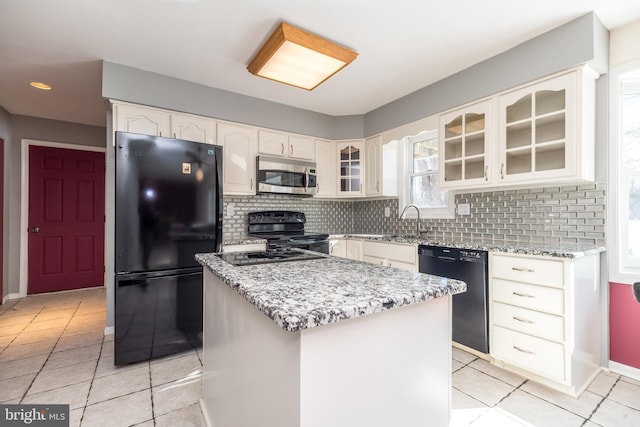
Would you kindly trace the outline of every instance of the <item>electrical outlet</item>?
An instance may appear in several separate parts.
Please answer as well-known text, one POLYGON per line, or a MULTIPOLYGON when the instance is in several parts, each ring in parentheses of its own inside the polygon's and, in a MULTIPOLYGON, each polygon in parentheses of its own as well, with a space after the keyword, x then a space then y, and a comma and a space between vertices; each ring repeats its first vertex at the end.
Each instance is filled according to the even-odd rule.
POLYGON ((458 204, 457 207, 457 211, 458 215, 470 215, 470 204, 466 203, 467 204, 458 204))
POLYGON ((387 218, 391 217, 390 216, 390 209, 389 207, 385 207, 384 210, 384 216, 387 218))

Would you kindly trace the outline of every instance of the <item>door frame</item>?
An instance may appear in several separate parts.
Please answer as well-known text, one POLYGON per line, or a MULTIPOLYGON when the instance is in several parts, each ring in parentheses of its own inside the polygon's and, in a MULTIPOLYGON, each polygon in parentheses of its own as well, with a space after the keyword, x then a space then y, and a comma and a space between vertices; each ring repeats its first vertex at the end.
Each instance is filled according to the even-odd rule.
MULTIPOLYGON (((66 143, 39 140, 25 139, 21 139, 21 204, 20 227, 20 263, 19 286, 19 298, 26 297, 28 290, 28 235, 29 237, 28 222, 29 186, 29 146, 38 146, 67 149, 82 151, 97 152, 105 153, 105 164, 106 162, 106 147, 85 146, 66 143)), ((107 241, 106 236, 106 220, 105 223, 104 231, 105 235, 105 246, 107 241)), ((107 197, 106 192, 106 168, 105 171, 105 197, 107 197)), ((104 276, 104 283, 106 287, 106 270, 104 276)))

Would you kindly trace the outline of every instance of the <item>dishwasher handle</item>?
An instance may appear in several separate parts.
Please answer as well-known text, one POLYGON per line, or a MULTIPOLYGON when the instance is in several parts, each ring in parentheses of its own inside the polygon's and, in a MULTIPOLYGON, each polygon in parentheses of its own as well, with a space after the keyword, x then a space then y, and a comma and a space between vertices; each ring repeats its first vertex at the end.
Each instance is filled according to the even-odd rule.
POLYGON ((447 256, 437 256, 434 258, 438 258, 436 259, 447 262, 454 262, 458 261, 458 259, 453 257, 447 256))

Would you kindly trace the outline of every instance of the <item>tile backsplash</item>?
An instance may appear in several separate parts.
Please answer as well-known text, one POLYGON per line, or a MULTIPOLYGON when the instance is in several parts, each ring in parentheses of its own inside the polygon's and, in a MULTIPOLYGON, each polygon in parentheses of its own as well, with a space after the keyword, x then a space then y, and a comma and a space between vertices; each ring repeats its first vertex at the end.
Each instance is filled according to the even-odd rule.
MULTIPOLYGON (((461 240, 479 238, 527 243, 605 245, 605 183, 586 184, 473 193, 462 193, 455 196, 455 204, 466 203, 470 204, 470 214, 448 219, 423 219, 423 226, 429 229, 428 237, 437 240, 461 240)), ((242 197, 225 197, 224 241, 242 240, 247 237, 247 213, 262 210, 292 210, 305 212, 307 219, 306 231, 321 232, 332 234, 351 233, 396 234, 413 234, 416 220, 399 220, 398 200, 394 198, 378 200, 326 200, 274 195, 257 195, 242 197), (386 206, 391 211, 390 217, 384 217, 386 206)))

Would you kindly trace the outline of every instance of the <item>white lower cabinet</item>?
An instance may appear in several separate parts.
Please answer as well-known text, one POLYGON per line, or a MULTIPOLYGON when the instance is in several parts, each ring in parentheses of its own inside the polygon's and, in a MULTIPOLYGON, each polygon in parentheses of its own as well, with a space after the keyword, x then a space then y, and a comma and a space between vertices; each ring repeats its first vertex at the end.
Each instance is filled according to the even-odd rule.
POLYGON ((385 266, 388 266, 408 271, 417 271, 417 249, 415 245, 371 241, 363 241, 363 261, 385 266))
POLYGON ((332 255, 379 265, 392 267, 407 271, 418 272, 417 257, 417 249, 415 245, 383 242, 368 240, 363 240, 352 238, 334 239, 330 241, 330 254, 332 255))
POLYGON ((490 353, 493 363, 568 394, 576 396, 582 393, 600 369, 599 254, 588 255, 577 258, 559 258, 500 253, 491 253, 490 258, 490 353))

